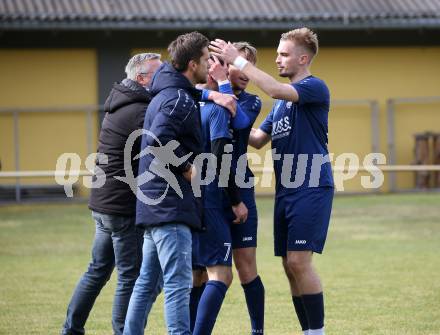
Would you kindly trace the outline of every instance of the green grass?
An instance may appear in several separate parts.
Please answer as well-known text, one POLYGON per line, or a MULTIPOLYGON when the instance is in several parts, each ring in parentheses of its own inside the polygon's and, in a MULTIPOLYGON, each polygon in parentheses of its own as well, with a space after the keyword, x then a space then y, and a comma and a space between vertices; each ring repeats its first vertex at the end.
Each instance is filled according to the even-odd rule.
MULTIPOLYGON (((324 254, 315 256, 315 262, 324 284, 326 301, 326 326, 328 335, 353 334, 440 334, 440 194, 410 194, 402 195, 339 197, 335 200, 329 236, 324 254)), ((0 208, 0 334, 57 334, 63 322, 67 305, 75 285, 88 263, 94 227, 87 205, 25 205, 0 208)), ((300 333, 279 259, 273 256, 272 227, 273 199, 259 199, 258 204, 260 219, 258 266, 266 288, 266 334, 279 335, 300 333)), ((249 323, 242 290, 236 280, 228 293, 213 334, 249 334, 249 323)), ((87 323, 87 334, 111 334, 111 306, 115 280, 114 275, 99 297, 87 323)), ((147 334, 165 334, 162 299, 158 299, 149 319, 147 334)))

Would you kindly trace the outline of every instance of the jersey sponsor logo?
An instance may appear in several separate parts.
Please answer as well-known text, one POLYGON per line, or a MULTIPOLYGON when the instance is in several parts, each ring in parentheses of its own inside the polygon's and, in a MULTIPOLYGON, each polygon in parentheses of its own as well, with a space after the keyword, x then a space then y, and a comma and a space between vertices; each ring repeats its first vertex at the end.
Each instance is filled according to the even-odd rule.
POLYGON ((271 135, 273 136, 286 132, 290 131, 291 129, 290 121, 289 116, 286 116, 284 117, 278 121, 273 122, 272 127, 272 133, 271 135))
POLYGON ((307 241, 305 240, 295 240, 295 244, 299 244, 303 245, 307 243, 307 241))
POLYGON ((243 242, 249 241, 252 241, 253 239, 253 237, 251 236, 247 237, 243 237, 243 241, 242 239, 243 242))

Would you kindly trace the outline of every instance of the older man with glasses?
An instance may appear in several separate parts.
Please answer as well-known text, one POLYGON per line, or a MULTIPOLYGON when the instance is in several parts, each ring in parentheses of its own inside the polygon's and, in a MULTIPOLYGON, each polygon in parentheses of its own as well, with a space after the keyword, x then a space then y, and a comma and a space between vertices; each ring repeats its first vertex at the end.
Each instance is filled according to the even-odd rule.
MULTIPOLYGON (((92 251, 92 259, 87 270, 79 281, 68 306, 67 315, 61 334, 66 335, 85 334, 84 326, 96 299, 103 287, 109 279, 116 264, 118 274, 118 278, 113 305, 112 322, 114 334, 118 335, 122 334, 129 301, 136 280, 138 276, 142 259, 142 237, 143 231, 135 227, 136 197, 129 185, 115 178, 124 173, 124 149, 129 135, 134 131, 143 127, 145 112, 152 98, 147 88, 155 71, 161 64, 161 54, 143 53, 134 56, 130 59, 125 69, 127 76, 121 83, 115 83, 105 103, 105 114, 100 134, 98 148, 98 155, 106 156, 105 160, 98 159, 96 173, 104 173, 106 177, 105 184, 99 188, 92 188, 89 204, 96 227, 96 231, 92 251), (107 164, 101 164, 100 161, 107 161, 107 164)), ((138 175, 138 160, 132 160, 140 152, 140 137, 131 150, 132 157, 131 164, 134 176, 138 175)))

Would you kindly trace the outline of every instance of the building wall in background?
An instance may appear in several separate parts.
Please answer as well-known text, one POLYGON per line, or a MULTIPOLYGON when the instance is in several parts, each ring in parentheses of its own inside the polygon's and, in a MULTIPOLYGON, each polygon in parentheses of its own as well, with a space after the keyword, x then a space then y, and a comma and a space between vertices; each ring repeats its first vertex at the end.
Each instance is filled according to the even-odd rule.
MULTIPOLYGON (((440 48, 404 47, 400 48, 323 48, 313 67, 314 72, 326 80, 331 90, 333 99, 377 99, 380 105, 380 151, 387 154, 387 133, 386 100, 390 98, 403 97, 421 97, 440 96, 440 48)), ((414 139, 413 135, 418 132, 429 131, 440 132, 440 104, 429 104, 397 107, 396 112, 395 122, 396 136, 395 141, 397 164, 411 164, 413 160, 414 139)), ((332 108, 330 116, 330 150, 336 154, 343 152, 349 152, 352 147, 362 146, 359 152, 363 154, 370 149, 369 145, 370 125, 362 120, 354 120, 348 116, 345 110, 341 108, 332 108)), ((399 188, 414 188, 413 173, 398 173, 397 180, 399 188)), ((349 186, 355 189, 359 188, 359 179, 355 179, 349 186)))
MULTIPOLYGON (((97 105, 97 75, 96 52, 92 49, 22 49, 18 50, 0 49, 0 108, 18 107, 23 108, 68 106, 81 105, 97 105)), ((86 113, 67 112, 63 113, 19 113, 20 170, 54 170, 57 159, 63 152, 75 152, 79 154, 83 162, 87 154, 86 113)), ((0 158, 2 162, 2 170, 15 170, 13 127, 12 114, 0 114, 0 158)), ((53 178, 36 178, 32 179, 22 179, 21 183, 31 183, 54 184, 53 178)), ((96 150, 97 136, 97 118, 95 113, 93 117, 93 150, 96 150)), ((9 179, 9 183, 16 182, 9 179)))
MULTIPOLYGON (((312 67, 312 72, 326 81, 331 91, 332 99, 377 99, 380 104, 380 152, 387 153, 386 99, 396 97, 440 96, 440 47, 421 48, 417 47, 381 48, 377 47, 351 48, 342 47, 338 48, 322 47, 312 67)), ((2 49, 0 53, 0 107, 39 107, 73 105, 97 105, 97 62, 96 51, 92 49, 48 49, 8 50, 2 49)), ((78 152, 84 162, 86 154, 86 114, 71 113, 59 114, 35 114, 28 113, 20 115, 20 170, 53 170, 58 156, 65 152, 78 152)), ((329 118, 329 149, 336 157, 343 152, 353 152, 359 155, 361 164, 365 155, 371 152, 371 128, 370 109, 364 105, 332 106, 329 118)), ((410 164, 413 160, 413 133, 425 131, 440 131, 440 104, 398 106, 396 110, 396 142, 397 164, 410 164)), ((13 129, 12 116, 0 114, 0 157, 4 170, 14 170, 13 129)), ((258 66, 278 78, 275 62, 276 48, 259 48, 258 66)), ((250 84, 249 91, 260 95, 263 101, 263 110, 255 125, 259 125, 270 110, 272 102, 269 97, 250 84)), ((413 173, 399 173, 397 179, 399 188, 413 188, 413 173)), ((362 191, 360 176, 344 183, 346 191, 362 191)), ((166 60, 166 48, 132 49, 132 54, 140 52, 160 52, 166 60)), ((38 178, 29 181, 49 184, 54 180, 38 178)), ((269 193, 272 189, 257 187, 258 193, 269 193)), ((268 146, 259 151, 251 150, 263 156, 268 146)), ((93 130, 99 129, 95 117, 93 130)), ((96 144, 97 132, 93 134, 96 144)), ((387 190, 387 182, 382 189, 387 190)), ((257 177, 261 177, 261 173, 256 173, 257 177)))

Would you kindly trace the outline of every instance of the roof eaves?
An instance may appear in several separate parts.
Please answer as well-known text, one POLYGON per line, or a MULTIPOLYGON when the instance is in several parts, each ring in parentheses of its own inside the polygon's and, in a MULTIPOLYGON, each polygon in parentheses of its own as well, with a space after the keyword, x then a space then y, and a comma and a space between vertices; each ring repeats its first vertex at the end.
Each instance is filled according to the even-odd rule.
POLYGON ((167 19, 163 18, 149 19, 134 15, 129 18, 116 15, 110 16, 90 16, 79 19, 76 15, 62 18, 54 16, 48 17, 44 21, 34 18, 13 18, 5 19, 0 16, 0 30, 18 30, 22 29, 33 30, 85 30, 89 29, 96 30, 121 30, 125 29, 142 30, 167 30, 192 29, 215 30, 234 30, 238 29, 251 30, 269 30, 290 29, 294 27, 305 26, 316 29, 332 30, 337 29, 400 29, 405 30, 409 29, 440 28, 440 18, 425 17, 409 18, 372 17, 360 14, 340 17, 329 15, 321 18, 310 16, 279 17, 276 21, 263 18, 215 20, 187 19, 167 19))

